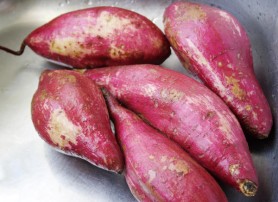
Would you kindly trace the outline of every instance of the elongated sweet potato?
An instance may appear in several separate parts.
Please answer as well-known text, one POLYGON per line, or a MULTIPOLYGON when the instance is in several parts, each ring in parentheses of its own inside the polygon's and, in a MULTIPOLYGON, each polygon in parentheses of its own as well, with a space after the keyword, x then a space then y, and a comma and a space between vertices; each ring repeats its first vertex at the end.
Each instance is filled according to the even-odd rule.
POLYGON ((257 189, 258 182, 256 174, 245 137, 239 124, 236 118, 222 100, 205 86, 190 78, 182 74, 172 70, 153 65, 133 65, 129 66, 111 67, 91 70, 87 70, 84 74, 93 80, 98 84, 105 87, 128 108, 139 114, 153 126, 166 134, 180 145, 187 151, 202 165, 211 171, 220 178, 238 189, 246 195, 254 195, 257 189))
POLYGON ((165 33, 176 53, 185 67, 187 67, 192 71, 197 74, 206 85, 221 97, 235 114, 245 128, 257 138, 264 138, 268 137, 273 122, 270 108, 261 88, 254 74, 252 57, 250 43, 247 34, 235 17, 225 11, 206 5, 187 2, 177 2, 170 5, 165 11, 164 16, 165 33))
POLYGON ((152 22, 145 17, 135 12, 120 8, 114 7, 95 7, 87 9, 74 11, 62 15, 54 19, 48 23, 38 28, 28 35, 22 44, 21 49, 17 52, 4 47, 0 47, 1 49, 17 55, 21 55, 26 45, 30 47, 36 53, 46 58, 78 68, 90 68, 103 66, 146 63, 157 64, 162 63, 170 54, 170 46, 168 41, 160 29, 152 22))
POLYGON ((119 146, 112 132, 110 125, 109 117, 104 98, 99 88, 93 82, 77 72, 65 70, 48 70, 43 72, 40 78, 39 86, 32 100, 32 119, 35 127, 41 137, 50 145, 59 151, 70 155, 80 157, 101 168, 115 172, 122 172, 124 165, 123 156, 119 146))
POLYGON ((227 201, 226 196, 216 182, 209 173, 192 159, 185 151, 172 141, 147 124, 132 112, 120 106, 114 98, 106 91, 105 94, 112 118, 114 120, 116 133, 124 152, 125 157, 126 171, 125 175, 128 184, 134 196, 140 201, 175 201, 222 202, 227 201))

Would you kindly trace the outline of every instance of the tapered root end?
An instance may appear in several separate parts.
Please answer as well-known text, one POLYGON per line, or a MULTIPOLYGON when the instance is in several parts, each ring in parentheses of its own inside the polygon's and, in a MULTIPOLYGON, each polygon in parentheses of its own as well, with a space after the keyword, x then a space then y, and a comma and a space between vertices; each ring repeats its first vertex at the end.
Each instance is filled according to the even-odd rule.
POLYGON ((19 50, 17 51, 15 51, 3 46, 0 46, 0 50, 5 51, 8 53, 18 56, 22 55, 25 49, 26 45, 24 41, 23 41, 19 50))
POLYGON ((251 196, 255 196, 258 187, 257 186, 254 182, 247 180, 243 180, 245 181, 242 181, 239 185, 240 190, 244 195, 249 197, 251 196))

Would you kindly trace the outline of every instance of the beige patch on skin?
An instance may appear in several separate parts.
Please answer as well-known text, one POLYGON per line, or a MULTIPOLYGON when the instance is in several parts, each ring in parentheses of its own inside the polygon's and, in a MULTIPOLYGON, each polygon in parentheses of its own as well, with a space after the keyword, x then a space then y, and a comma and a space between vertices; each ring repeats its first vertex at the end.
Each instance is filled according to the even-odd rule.
POLYGON ((44 88, 41 92, 39 97, 40 101, 41 101, 45 100, 48 96, 48 94, 46 90, 44 88))
POLYGON ((98 16, 96 25, 93 26, 93 28, 91 28, 90 33, 91 33, 96 36, 107 37, 110 35, 115 33, 115 31, 120 30, 122 31, 127 28, 129 32, 135 32, 138 30, 137 29, 134 25, 130 19, 125 18, 114 15, 106 11, 104 11, 98 16))
POLYGON ((150 155, 149 158, 150 159, 152 160, 156 158, 152 155, 150 155))
POLYGON ((30 42, 28 43, 33 44, 40 44, 45 41, 42 37, 38 36, 34 37, 34 36, 30 38, 30 42))
POLYGON ((252 110, 252 106, 250 105, 246 105, 245 108, 247 111, 251 111, 252 110))
POLYGON ((123 44, 121 47, 117 47, 116 45, 112 44, 111 45, 109 50, 109 54, 111 58, 117 59, 126 58, 127 56, 126 52, 125 52, 123 44))
POLYGON ((239 164, 233 164, 229 166, 229 170, 232 176, 234 175, 238 175, 239 174, 239 170, 240 166, 239 164))
POLYGON ((80 126, 77 126, 72 123, 68 118, 65 112, 61 109, 57 109, 52 112, 48 125, 48 131, 47 131, 53 143, 57 145, 61 148, 70 147, 70 143, 75 144, 77 144, 77 136, 80 135, 82 130, 80 126))
POLYGON ((177 162, 175 163, 170 163, 168 167, 169 170, 177 172, 179 174, 186 175, 189 171, 189 169, 185 162, 181 160, 177 160, 177 162))
POLYGON ((153 181, 154 180, 156 176, 156 172, 153 170, 149 170, 148 173, 149 177, 149 181, 148 179, 149 183, 153 181))
POLYGON ((76 83, 77 80, 75 76, 73 75, 62 75, 64 76, 60 77, 59 81, 60 85, 65 85, 63 84, 69 83, 73 84, 76 83))
POLYGON ((177 15, 182 17, 179 17, 179 20, 183 21, 196 20, 205 20, 207 15, 201 7, 197 5, 187 5, 183 7, 185 8, 180 8, 178 11, 180 12, 177 15))
MULTIPOLYGON (((88 48, 84 47, 84 39, 92 37, 100 37, 105 39, 113 35, 117 36, 119 31, 119 33, 126 32, 131 35, 138 30, 135 26, 130 19, 128 19, 114 15, 106 11, 102 11, 97 18, 95 23, 95 18, 87 18, 88 25, 92 24, 92 26, 79 27, 75 29, 71 36, 62 38, 63 37, 58 37, 51 40, 49 44, 49 48, 52 53, 56 53, 65 56, 69 56, 75 58, 81 57, 85 55, 95 53, 93 47, 88 48)), ((120 47, 116 47, 119 49, 110 49, 114 53, 122 54, 122 50, 119 51, 120 47)))
POLYGON ((74 37, 68 37, 64 38, 54 38, 54 39, 50 41, 49 48, 50 52, 58 54, 65 56, 69 56, 73 58, 77 58, 87 54, 90 54, 94 51, 91 49, 86 49, 83 44, 84 44, 84 41, 80 39, 78 40, 74 37))
POLYGON ((253 117, 254 120, 258 120, 258 118, 257 113, 254 112, 252 113, 253 117))
POLYGON ((161 94, 162 98, 168 101, 179 101, 184 95, 184 93, 175 89, 169 89, 171 90, 165 89, 164 88, 161 92, 161 94))
POLYGON ((227 84, 231 86, 232 93, 233 93, 235 97, 241 100, 243 100, 245 98, 246 94, 246 92, 240 88, 239 82, 240 81, 236 79, 232 76, 226 76, 226 80, 227 84))
POLYGON ((161 162, 165 162, 167 160, 167 156, 162 156, 161 158, 161 162))
POLYGON ((145 85, 144 85, 143 89, 146 95, 149 96, 153 96, 155 93, 157 89, 157 87, 155 85, 151 84, 147 84, 145 85))
POLYGON ((218 62, 218 66, 221 67, 223 66, 222 62, 218 62))

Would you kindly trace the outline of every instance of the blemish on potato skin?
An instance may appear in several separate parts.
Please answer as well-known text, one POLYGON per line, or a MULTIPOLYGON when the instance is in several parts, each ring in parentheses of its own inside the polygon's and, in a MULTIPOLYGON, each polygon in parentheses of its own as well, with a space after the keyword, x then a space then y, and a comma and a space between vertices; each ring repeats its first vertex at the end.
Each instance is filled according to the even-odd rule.
POLYGON ((184 95, 184 93, 175 89, 169 89, 171 90, 165 89, 164 88, 161 92, 161 96, 165 101, 172 102, 181 100, 184 95))
POLYGON ((222 67, 223 66, 222 62, 218 62, 218 67, 222 67))
POLYGON ((177 172, 180 175, 185 175, 189 172, 189 168, 185 163, 185 162, 181 160, 177 160, 176 163, 172 162, 168 165, 168 168, 169 170, 177 172))
POLYGON ((154 180, 156 176, 156 172, 153 170, 149 170, 148 173, 149 177, 148 181, 149 183, 153 181, 154 180))
POLYGON ((231 87, 232 92, 236 98, 241 99, 239 100, 243 100, 245 98, 246 94, 246 92, 242 89, 241 89, 239 84, 239 80, 238 80, 232 76, 226 76, 226 81, 228 86, 229 84, 231 87))
POLYGON ((73 75, 65 75, 59 79, 59 83, 60 85, 69 84, 75 84, 76 82, 76 77, 73 75))
POLYGON ((61 109, 56 109, 51 113, 50 118, 48 125, 48 129, 47 131, 49 135, 52 142, 60 148, 71 147, 71 144, 77 144, 77 136, 80 135, 82 130, 80 126, 77 126, 72 123, 68 118, 65 112, 61 109))
POLYGON ((239 164, 233 164, 229 166, 229 170, 232 176, 237 175, 239 174, 239 170, 240 166, 239 164))
POLYGON ((66 37, 64 38, 54 38, 54 39, 50 41, 49 48, 50 52, 58 54, 65 56, 69 56, 70 57, 75 58, 88 54, 89 54, 93 51, 90 49, 88 49, 84 48, 83 42, 77 41, 76 38, 72 37, 66 37))
POLYGON ((43 89, 40 94, 39 97, 40 101, 41 101, 45 100, 48 96, 48 94, 46 90, 44 89, 43 89))
POLYGON ((245 106, 245 108, 247 111, 251 111, 252 110, 252 106, 248 104, 248 105, 245 106))
POLYGON ((184 21, 188 21, 193 20, 191 21, 198 20, 205 20, 207 15, 206 14, 203 10, 199 5, 183 5, 176 11, 179 12, 175 15, 180 16, 181 16, 178 20, 184 21), (186 12, 183 11, 187 10, 186 11, 186 12))
POLYGON ((165 162, 167 160, 167 156, 162 156, 161 158, 161 162, 165 162))
POLYGON ((203 116, 203 120, 206 120, 211 118, 215 116, 215 112, 211 111, 209 111, 203 116))
POLYGON ((124 49, 124 46, 117 47, 117 46, 112 44, 110 47, 109 52, 110 57, 116 59, 123 59, 127 58, 127 55, 124 49))
POLYGON ((152 155, 150 155, 149 158, 150 159, 152 160, 156 158, 152 155))

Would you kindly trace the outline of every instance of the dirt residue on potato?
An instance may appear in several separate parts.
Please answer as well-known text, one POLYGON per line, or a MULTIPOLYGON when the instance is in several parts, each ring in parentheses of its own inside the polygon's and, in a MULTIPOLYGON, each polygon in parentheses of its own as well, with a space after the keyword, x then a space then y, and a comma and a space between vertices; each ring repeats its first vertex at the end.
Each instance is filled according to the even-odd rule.
POLYGON ((206 18, 206 14, 203 10, 199 5, 183 5, 178 9, 179 13, 178 12, 177 16, 182 16, 178 19, 182 21, 197 20, 205 20, 206 18))
POLYGON ((70 147, 71 147, 70 143, 75 144, 77 144, 77 136, 81 134, 82 129, 71 122, 68 118, 64 110, 60 109, 55 109, 51 114, 50 119, 48 125, 48 131, 47 131, 53 143, 61 148, 70 147))
POLYGON ((178 101, 182 99, 184 95, 184 93, 175 89, 163 89, 161 92, 161 97, 167 102, 174 102, 178 101))
POLYGON ((226 76, 226 79, 227 85, 231 86, 231 90, 235 97, 241 100, 243 100, 245 98, 246 94, 246 92, 242 89, 241 88, 239 84, 239 80, 238 80, 232 76, 226 76))
POLYGON ((239 170, 240 166, 239 164, 233 164, 229 166, 229 170, 232 176, 237 175, 239 174, 239 170))
POLYGON ((73 75, 64 75, 60 77, 59 82, 60 86, 62 86, 66 84, 73 84, 77 82, 75 81, 77 81, 75 76, 73 75))
POLYGON ((114 45, 116 44, 111 44, 109 51, 109 54, 111 58, 116 59, 124 59, 128 56, 127 55, 124 49, 124 45, 118 46, 114 45))
POLYGON ((48 96, 48 94, 46 90, 44 89, 40 92, 39 97, 40 101, 44 101, 48 96))
POLYGON ((133 22, 129 19, 115 15, 106 11, 104 11, 98 16, 97 21, 92 30, 90 30, 91 33, 96 36, 98 35, 105 38, 112 34, 116 34, 115 33, 116 30, 120 30, 122 31, 127 28, 128 28, 129 31, 133 31, 135 32, 137 30, 136 27, 133 22))
POLYGON ((70 56, 68 57, 76 58, 84 56, 86 54, 90 54, 93 50, 91 46, 90 49, 85 48, 83 44, 84 44, 84 41, 82 39, 78 40, 77 39, 73 37, 69 37, 63 38, 58 37, 53 39, 52 39, 49 44, 49 48, 50 52, 65 56, 70 56))
POLYGON ((189 168, 184 161, 180 160, 178 160, 174 163, 175 162, 171 162, 168 166, 168 168, 169 170, 177 172, 180 175, 185 175, 189 172, 189 168))

